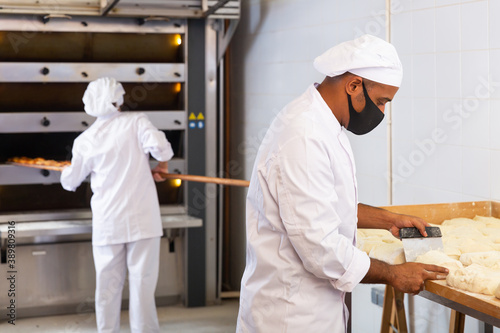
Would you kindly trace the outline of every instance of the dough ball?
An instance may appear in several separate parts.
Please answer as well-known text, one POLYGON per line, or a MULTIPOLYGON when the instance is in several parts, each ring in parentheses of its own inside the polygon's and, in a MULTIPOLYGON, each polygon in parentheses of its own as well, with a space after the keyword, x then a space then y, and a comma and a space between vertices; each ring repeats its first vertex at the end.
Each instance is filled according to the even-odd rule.
POLYGON ((451 272, 464 267, 461 262, 450 257, 441 251, 433 250, 417 257, 416 262, 435 265, 448 268, 451 275, 451 272))
POLYGON ((448 285, 460 289, 471 292, 489 295, 494 295, 500 283, 500 272, 477 264, 470 264, 472 265, 459 269, 458 269, 448 275, 446 280, 448 285))
POLYGON ((500 269, 500 251, 490 251, 486 252, 465 253, 460 256, 460 261, 463 265, 468 266, 472 264, 478 264, 487 267, 495 269, 500 269))
POLYGON ((451 219, 443 221, 442 226, 446 226, 450 225, 454 227, 474 227, 472 228, 481 227, 485 227, 486 223, 482 221, 476 221, 472 219, 466 218, 453 218, 455 219, 451 219))
POLYGON ((369 253, 369 257, 383 261, 390 264, 401 264, 406 262, 405 259, 403 247, 401 242, 397 243, 383 243, 373 247, 369 253))
POLYGON ((472 219, 475 221, 477 221, 485 224, 488 226, 495 227, 500 227, 500 220, 499 218, 491 217, 480 216, 476 216, 472 219))

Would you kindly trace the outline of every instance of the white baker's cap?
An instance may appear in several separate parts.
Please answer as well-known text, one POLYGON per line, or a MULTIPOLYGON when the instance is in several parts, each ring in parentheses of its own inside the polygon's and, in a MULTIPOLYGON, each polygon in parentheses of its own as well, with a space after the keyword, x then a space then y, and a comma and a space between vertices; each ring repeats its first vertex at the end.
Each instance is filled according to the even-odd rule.
POLYGON ((314 60, 314 67, 321 73, 327 76, 333 77, 348 72, 379 83, 393 86, 400 87, 403 74, 402 65, 400 61, 396 50, 393 45, 377 37, 366 34, 356 39, 339 44, 331 48, 314 60))
POLYGON ((113 113, 118 112, 118 108, 122 105, 124 101, 123 96, 125 92, 121 84, 114 79, 115 78, 103 77, 89 83, 82 99, 83 100, 85 112, 90 115, 96 117, 100 117, 112 114, 113 113))

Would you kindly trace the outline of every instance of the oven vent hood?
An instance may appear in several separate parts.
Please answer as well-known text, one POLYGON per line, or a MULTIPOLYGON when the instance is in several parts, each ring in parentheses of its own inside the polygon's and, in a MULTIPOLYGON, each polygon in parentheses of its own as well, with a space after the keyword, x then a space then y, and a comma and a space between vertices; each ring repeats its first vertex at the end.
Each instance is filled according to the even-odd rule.
POLYGON ((76 15, 93 16, 124 17, 133 17, 148 18, 152 20, 164 18, 200 18, 227 19, 239 19, 240 13, 240 0, 60 0, 56 1, 52 0, 7 0, 5 1, 0 1, 0 14, 26 14, 41 15, 46 18, 76 15))

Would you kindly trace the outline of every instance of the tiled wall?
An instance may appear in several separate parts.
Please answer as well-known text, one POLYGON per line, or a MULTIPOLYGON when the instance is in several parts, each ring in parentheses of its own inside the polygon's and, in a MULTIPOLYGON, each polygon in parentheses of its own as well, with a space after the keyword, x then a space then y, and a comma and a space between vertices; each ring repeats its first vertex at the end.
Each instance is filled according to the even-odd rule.
MULTIPOLYGON (((392 143, 392 204, 408 204, 500 199, 500 19, 500 0, 479 1, 427 0, 392 0, 390 39, 399 51, 405 72, 402 86, 392 103, 392 137, 387 134, 387 119, 370 134, 362 136, 349 135, 356 159, 360 201, 374 205, 390 204, 388 186, 389 159, 388 144, 392 143)), ((309 84, 322 79, 312 66, 313 59, 331 46, 366 32, 386 38, 386 0, 247 0, 242 2, 242 19, 231 45, 232 93, 232 136, 231 158, 235 166, 232 177, 249 179, 258 146, 273 117, 283 106, 303 92, 309 84)), ((233 288, 238 288, 245 261, 245 244, 244 217, 246 192, 231 189, 231 245, 233 288)), ((378 332, 382 309, 370 303, 370 285, 359 285, 353 295, 353 332, 378 332)), ((415 332, 438 332, 447 330, 449 311, 416 297, 415 302, 415 316, 411 322, 417 326, 415 332)), ((478 323, 467 319, 466 332, 477 332, 478 323)))
POLYGON ((401 56, 405 73, 404 83, 393 103, 393 154, 394 204, 406 204, 484 200, 500 200, 500 61, 500 26, 496 19, 500 13, 500 0, 466 1, 439 0, 433 1, 399 1, 398 5, 399 10, 392 15, 391 38, 401 56))

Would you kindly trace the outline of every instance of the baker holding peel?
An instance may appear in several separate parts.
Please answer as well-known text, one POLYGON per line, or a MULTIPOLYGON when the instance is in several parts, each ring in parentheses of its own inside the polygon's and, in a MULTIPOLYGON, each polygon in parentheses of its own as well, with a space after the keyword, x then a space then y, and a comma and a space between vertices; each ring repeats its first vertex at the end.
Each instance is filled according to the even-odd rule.
POLYGON ((159 332, 159 328, 154 295, 158 278, 160 239, 163 233, 158 199, 154 181, 164 180, 158 173, 168 173, 167 161, 173 157, 173 151, 163 132, 156 129, 143 113, 121 113, 119 108, 123 103, 124 88, 114 78, 101 78, 90 83, 83 97, 86 113, 97 118, 93 125, 76 138, 73 146, 71 165, 63 170, 60 181, 64 189, 74 192, 89 174, 93 195, 91 200, 92 216, 92 240, 94 261, 96 272, 96 284, 95 303, 98 332, 119 332, 122 291, 127 270, 130 289, 130 302, 129 309, 131 332, 159 332), (149 155, 160 161, 157 167, 153 169, 153 177, 149 164, 149 155))
POLYGON ((356 227, 387 229, 397 238, 402 227, 417 227, 425 237, 426 222, 420 218, 397 214, 358 203, 358 197, 353 154, 345 130, 361 135, 372 131, 384 118, 385 104, 391 101, 398 90, 402 79, 402 66, 396 51, 392 45, 374 36, 365 35, 360 38, 337 45, 314 60, 314 67, 326 76, 322 83, 311 85, 304 94, 286 106, 272 122, 259 150, 251 177, 246 206, 247 226, 247 245, 246 268, 242 279, 237 332, 345 332, 349 315, 344 303, 345 292, 351 292, 358 283, 382 283, 392 285, 396 290, 408 293, 417 293, 423 289, 425 279, 445 279, 448 271, 442 267, 417 263, 394 265, 370 258, 356 247, 356 227))

